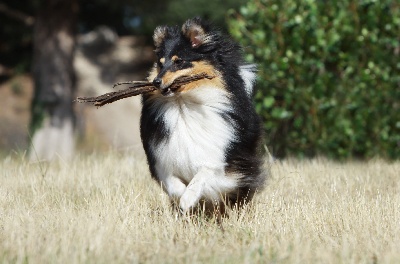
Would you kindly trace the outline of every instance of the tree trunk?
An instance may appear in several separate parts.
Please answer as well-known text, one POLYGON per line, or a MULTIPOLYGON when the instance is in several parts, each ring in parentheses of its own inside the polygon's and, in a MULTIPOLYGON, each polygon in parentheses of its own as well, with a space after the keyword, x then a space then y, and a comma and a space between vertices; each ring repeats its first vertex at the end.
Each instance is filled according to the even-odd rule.
POLYGON ((75 34, 78 6, 78 0, 43 0, 41 9, 35 21, 34 37, 33 75, 35 86, 35 94, 32 102, 30 131, 30 135, 32 144, 29 153, 30 160, 51 160, 55 158, 69 159, 73 155, 75 144, 74 132, 75 128, 75 117, 72 103, 75 90, 75 75, 73 67, 73 61, 76 41, 75 34))

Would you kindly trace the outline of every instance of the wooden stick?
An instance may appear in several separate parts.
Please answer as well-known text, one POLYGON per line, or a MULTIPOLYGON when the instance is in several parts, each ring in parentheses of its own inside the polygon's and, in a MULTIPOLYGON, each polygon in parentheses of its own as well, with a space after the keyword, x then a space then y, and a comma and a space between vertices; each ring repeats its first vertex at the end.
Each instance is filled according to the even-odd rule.
MULTIPOLYGON (((96 106, 100 107, 106 104, 114 102, 118 100, 150 92, 157 90, 157 89, 151 82, 143 81, 129 81, 125 82, 121 82, 114 84, 113 88, 120 85, 125 84, 133 84, 126 89, 121 90, 104 94, 96 97, 78 97, 75 101, 82 103, 91 103, 96 106)), ((177 89, 183 85, 195 81, 203 79, 211 79, 216 76, 211 76, 205 73, 198 74, 189 76, 183 76, 176 79, 174 81, 169 88, 173 90, 177 89)))
POLYGON ((126 81, 124 82, 119 82, 114 84, 113 87, 114 89, 117 86, 124 84, 134 84, 134 87, 138 87, 152 85, 150 82, 146 81, 126 81))
POLYGON ((153 86, 148 85, 150 86, 138 87, 130 87, 127 89, 122 90, 114 92, 110 92, 96 97, 79 97, 75 100, 80 103, 91 103, 96 106, 100 107, 106 104, 111 103, 118 100, 134 96, 148 92, 156 90, 157 89, 153 86))

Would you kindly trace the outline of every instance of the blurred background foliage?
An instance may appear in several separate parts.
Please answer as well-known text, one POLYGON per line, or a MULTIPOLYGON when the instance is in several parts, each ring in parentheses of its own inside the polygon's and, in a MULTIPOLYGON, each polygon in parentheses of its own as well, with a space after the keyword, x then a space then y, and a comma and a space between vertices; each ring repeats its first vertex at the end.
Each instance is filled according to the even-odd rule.
MULTIPOLYGON (((180 24, 188 18, 198 15, 211 20, 218 26, 227 31, 244 46, 248 61, 259 65, 258 91, 256 97, 257 110, 263 118, 267 145, 275 156, 281 157, 288 156, 309 157, 320 155, 336 158, 367 158, 375 156, 400 159, 400 3, 396 0, 345 0, 331 1, 309 0, 225 0, 221 1, 189 0, 157 0, 153 1, 133 0, 96 0, 92 1, 79 1, 78 33, 86 33, 102 25, 110 27, 120 35, 145 35, 150 43, 153 30, 158 24, 180 24)), ((12 75, 28 72, 32 69, 32 50, 34 18, 42 6, 42 0, 22 1, 2 0, 0 8, 0 66, 3 70, 0 81, 12 75)))
POLYGON ((258 91, 256 95, 256 106, 264 121, 264 127, 267 133, 267 145, 272 147, 272 152, 279 157, 290 155, 303 157, 322 155, 337 158, 367 158, 379 155, 388 158, 400 158, 400 1, 349 0, 327 1, 309 0, 305 1, 285 0, 251 0, 237 11, 230 11, 228 21, 230 32, 246 49, 247 59, 259 65, 258 91))

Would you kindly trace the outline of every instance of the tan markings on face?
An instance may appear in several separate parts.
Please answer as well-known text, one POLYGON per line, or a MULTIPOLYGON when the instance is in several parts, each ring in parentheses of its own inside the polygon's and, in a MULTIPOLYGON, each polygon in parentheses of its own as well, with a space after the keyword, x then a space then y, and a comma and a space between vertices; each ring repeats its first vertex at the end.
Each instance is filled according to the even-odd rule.
POLYGON ((165 62, 165 58, 162 58, 159 60, 161 64, 164 64, 165 62))
POLYGON ((211 65, 205 62, 193 62, 193 68, 190 69, 190 75, 192 75, 204 73, 208 74, 210 76, 215 76, 214 78, 210 79, 203 79, 189 83, 184 85, 180 88, 177 90, 180 92, 185 92, 199 87, 203 85, 206 85, 221 89, 225 89, 224 80, 223 82, 222 77, 220 73, 211 65))
POLYGON ((175 56, 172 56, 171 60, 174 61, 180 58, 177 57, 179 56, 173 55, 175 56))
POLYGON ((173 81, 177 78, 181 76, 190 75, 192 69, 188 68, 188 69, 179 70, 174 72, 166 72, 162 78, 162 86, 166 87, 173 83, 173 81))

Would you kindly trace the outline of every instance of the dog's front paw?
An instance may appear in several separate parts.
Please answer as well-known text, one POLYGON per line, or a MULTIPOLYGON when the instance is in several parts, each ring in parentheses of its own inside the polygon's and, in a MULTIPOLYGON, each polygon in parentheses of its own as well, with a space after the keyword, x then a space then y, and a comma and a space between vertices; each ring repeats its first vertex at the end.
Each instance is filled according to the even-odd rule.
POLYGON ((201 193, 200 191, 193 188, 188 187, 183 194, 180 199, 180 203, 179 204, 181 214, 186 214, 189 210, 197 205, 201 197, 201 193))

